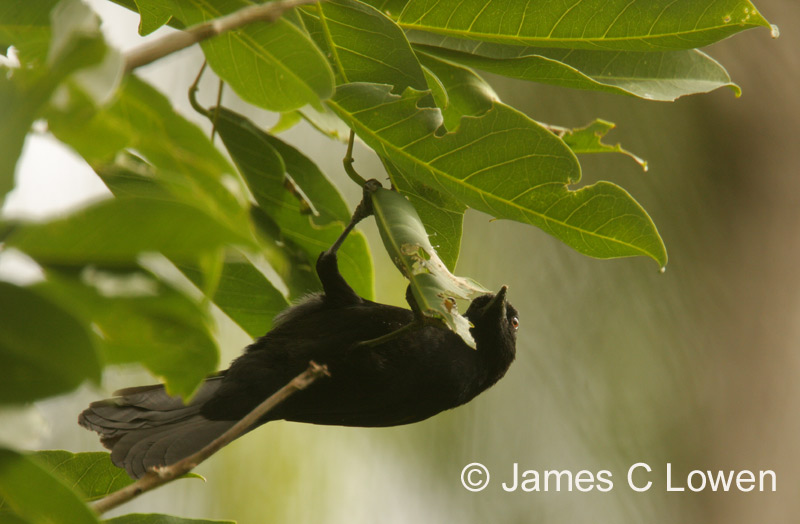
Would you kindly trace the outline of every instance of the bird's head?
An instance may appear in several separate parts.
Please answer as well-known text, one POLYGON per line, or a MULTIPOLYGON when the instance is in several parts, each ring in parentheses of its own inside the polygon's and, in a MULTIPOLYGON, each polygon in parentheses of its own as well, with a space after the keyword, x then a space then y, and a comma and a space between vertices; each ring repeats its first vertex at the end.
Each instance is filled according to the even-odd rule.
POLYGON ((473 300, 465 314, 473 326, 470 331, 476 343, 476 350, 499 365, 503 374, 513 360, 516 352, 516 335, 519 325, 518 311, 506 301, 507 286, 503 286, 498 293, 479 296, 473 300))

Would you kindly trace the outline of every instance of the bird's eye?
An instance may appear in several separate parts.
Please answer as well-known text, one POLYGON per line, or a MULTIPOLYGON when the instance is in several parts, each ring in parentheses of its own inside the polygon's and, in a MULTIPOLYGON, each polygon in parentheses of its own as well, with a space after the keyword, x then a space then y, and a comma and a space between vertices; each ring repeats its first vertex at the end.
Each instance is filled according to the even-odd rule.
POLYGON ((520 327, 519 326, 520 323, 518 317, 515 316, 514 318, 513 316, 510 322, 515 331, 516 330, 520 327))

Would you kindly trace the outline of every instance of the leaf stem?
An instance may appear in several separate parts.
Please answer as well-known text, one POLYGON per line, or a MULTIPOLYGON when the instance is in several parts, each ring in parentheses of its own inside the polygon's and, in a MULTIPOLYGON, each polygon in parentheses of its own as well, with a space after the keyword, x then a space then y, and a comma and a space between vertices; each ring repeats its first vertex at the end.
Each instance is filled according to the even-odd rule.
POLYGON ((282 0, 263 4, 256 4, 248 6, 223 16, 190 27, 185 30, 174 32, 140 46, 125 54, 125 72, 129 73, 137 68, 148 64, 190 46, 223 33, 240 28, 253 22, 260 21, 271 23, 279 19, 285 12, 298 6, 313 4, 323 0, 282 0))
POLYGON ((189 89, 188 95, 190 103, 194 110, 203 115, 208 117, 208 111, 200 105, 197 99, 198 86, 202 76, 205 70, 207 65, 207 61, 204 61, 194 81, 191 85, 189 89))
POLYGON ((221 105, 224 86, 224 81, 220 78, 218 83, 218 87, 217 98, 213 116, 212 125, 211 142, 213 143, 215 136, 217 128, 218 119, 221 105))
POLYGON ((357 184, 362 187, 366 186, 367 180, 357 173, 353 166, 354 160, 352 155, 355 135, 353 130, 350 130, 348 145, 345 157, 343 159, 343 164, 345 171, 351 179, 357 184))
POLYGON ((96 502, 92 506, 97 514, 102 514, 122 504, 131 500, 141 494, 156 488, 184 475, 215 453, 250 429, 255 423, 276 406, 298 391, 305 389, 322 376, 330 376, 326 366, 311 362, 307 369, 269 397, 219 437, 197 452, 171 465, 159 468, 153 468, 137 481, 119 490, 96 502))

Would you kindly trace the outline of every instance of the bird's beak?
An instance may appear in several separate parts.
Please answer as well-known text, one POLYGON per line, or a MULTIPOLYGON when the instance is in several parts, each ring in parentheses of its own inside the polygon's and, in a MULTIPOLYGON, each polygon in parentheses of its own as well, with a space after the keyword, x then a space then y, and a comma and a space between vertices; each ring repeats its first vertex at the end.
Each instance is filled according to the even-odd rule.
POLYGON ((506 316, 506 294, 508 287, 504 285, 483 309, 482 312, 482 316, 493 315, 503 318, 506 316))

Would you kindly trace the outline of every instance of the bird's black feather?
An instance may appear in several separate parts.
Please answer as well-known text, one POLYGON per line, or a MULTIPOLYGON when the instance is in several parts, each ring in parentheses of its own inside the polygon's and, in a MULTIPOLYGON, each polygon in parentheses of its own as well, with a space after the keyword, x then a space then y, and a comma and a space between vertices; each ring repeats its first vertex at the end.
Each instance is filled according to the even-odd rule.
POLYGON ((318 424, 371 427, 392 426, 420 421, 440 412, 464 404, 501 379, 515 357, 517 311, 505 301, 505 286, 498 295, 477 296, 465 314, 473 325, 471 330, 477 349, 470 348, 458 335, 440 326, 427 324, 415 330, 406 330, 378 344, 361 344, 394 332, 415 320, 415 314, 410 310, 373 302, 359 297, 344 280, 338 270, 336 256, 336 245, 321 255, 316 267, 325 293, 312 295, 277 316, 272 330, 249 346, 243 355, 233 361, 229 369, 208 379, 188 405, 166 394, 162 386, 146 386, 121 390, 118 397, 93 403, 79 416, 79 424, 100 434, 102 443, 112 451, 112 461, 138 478, 150 467, 170 464, 201 449, 314 362, 327 365, 331 376, 315 382, 308 388, 298 392, 267 414, 259 423, 280 419, 318 424))

